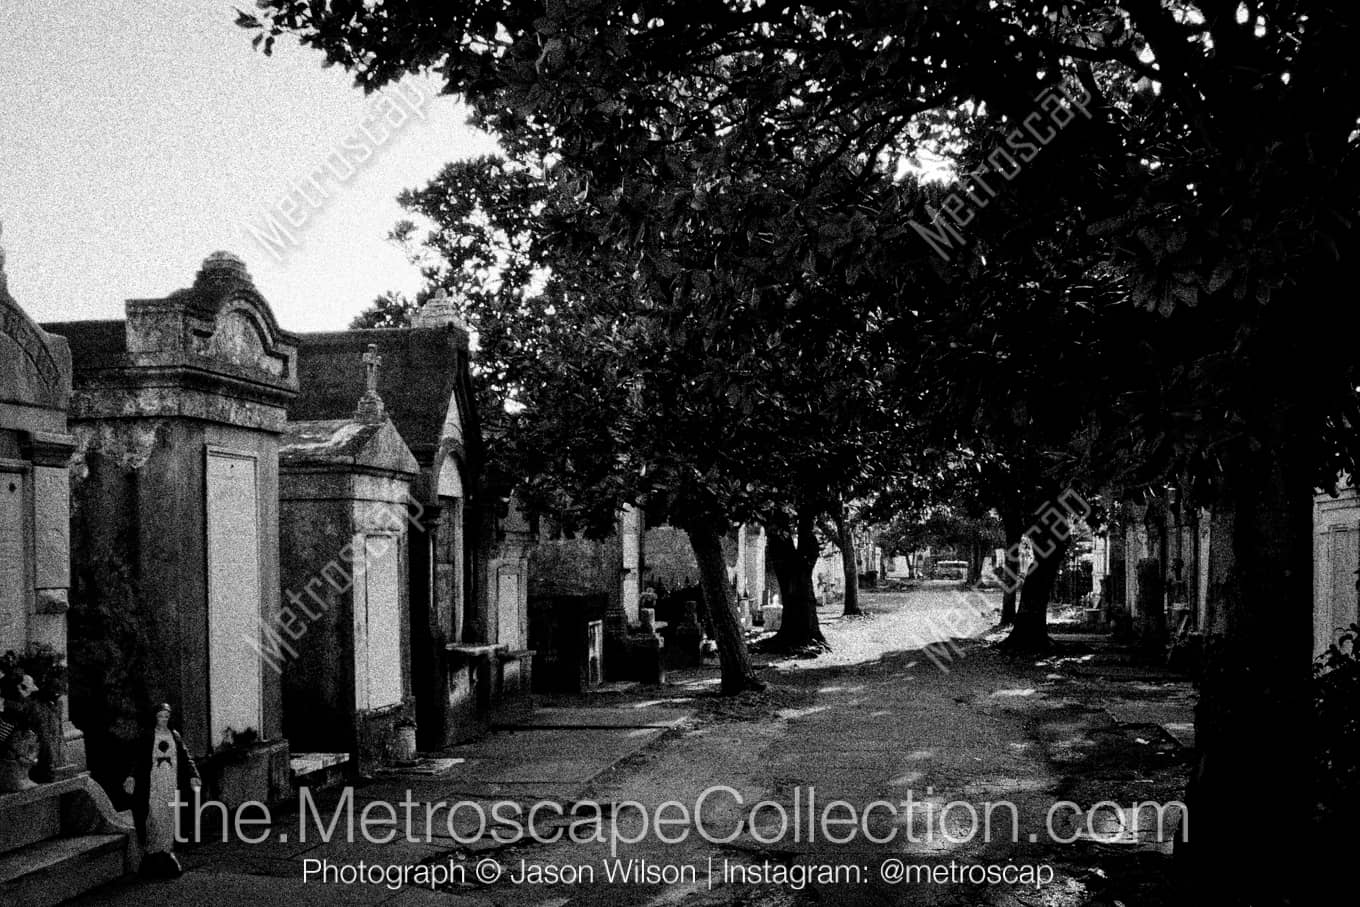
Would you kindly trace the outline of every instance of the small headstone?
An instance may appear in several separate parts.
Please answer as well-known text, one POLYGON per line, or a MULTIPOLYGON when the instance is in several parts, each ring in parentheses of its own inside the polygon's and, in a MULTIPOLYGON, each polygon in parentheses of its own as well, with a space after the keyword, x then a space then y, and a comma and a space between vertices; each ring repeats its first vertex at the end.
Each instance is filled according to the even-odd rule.
POLYGON ((699 627, 698 604, 695 600, 684 601, 684 611, 681 626, 687 627, 699 627))
POLYGON ((762 609, 763 615, 763 626, 766 631, 778 631, 782 625, 782 612, 783 610, 781 605, 767 605, 762 609))

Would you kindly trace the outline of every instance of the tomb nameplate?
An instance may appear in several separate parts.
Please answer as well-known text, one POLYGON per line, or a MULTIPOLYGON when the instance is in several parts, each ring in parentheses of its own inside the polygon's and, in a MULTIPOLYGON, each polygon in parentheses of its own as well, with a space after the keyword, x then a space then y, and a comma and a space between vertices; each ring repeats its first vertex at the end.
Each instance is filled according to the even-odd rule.
POLYGON ((520 608, 522 576, 518 570, 510 569, 503 565, 496 573, 496 600, 498 632, 497 642, 515 650, 524 648, 525 644, 520 608))
POLYGON ((372 709, 401 704, 403 694, 399 600, 398 537, 387 535, 369 535, 364 538, 364 628, 356 627, 356 676, 360 689, 356 691, 361 707, 372 709), (358 681, 360 668, 366 673, 365 681, 358 681), (360 628, 364 633, 365 646, 360 647, 360 628), (366 704, 362 697, 366 691, 366 704))
POLYGON ((0 654, 7 650, 24 651, 27 640, 28 605, 28 586, 25 573, 27 556, 24 530, 25 514, 23 473, 0 469, 0 654))
POLYGON ((38 466, 33 469, 35 498, 40 504, 35 510, 35 586, 39 589, 67 588, 69 584, 70 561, 69 544, 70 509, 69 504, 69 473, 65 467, 58 468, 38 466))
POLYGON ((210 448, 207 455, 206 503, 208 580, 209 694, 212 742, 221 743, 228 727, 237 733, 248 728, 261 731, 261 548, 256 458, 252 455, 210 448))

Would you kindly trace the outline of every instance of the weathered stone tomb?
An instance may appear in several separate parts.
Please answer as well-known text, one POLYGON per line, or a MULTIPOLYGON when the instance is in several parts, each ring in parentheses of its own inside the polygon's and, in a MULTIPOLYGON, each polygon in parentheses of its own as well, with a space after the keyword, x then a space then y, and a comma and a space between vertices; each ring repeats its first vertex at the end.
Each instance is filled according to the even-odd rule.
POLYGON ((88 717, 92 766, 115 785, 125 773, 123 749, 152 702, 168 701, 181 721, 185 744, 202 758, 209 792, 227 801, 274 799, 288 792, 288 748, 283 736, 280 675, 269 666, 263 632, 279 615, 278 451, 287 405, 297 390, 296 339, 281 329, 240 259, 221 251, 206 258, 192 285, 161 299, 130 300, 125 321, 65 323, 48 327, 68 340, 75 360, 75 386, 69 419, 77 441, 73 473, 73 558, 78 614, 72 628, 89 655, 84 682, 73 685, 73 709, 88 717))

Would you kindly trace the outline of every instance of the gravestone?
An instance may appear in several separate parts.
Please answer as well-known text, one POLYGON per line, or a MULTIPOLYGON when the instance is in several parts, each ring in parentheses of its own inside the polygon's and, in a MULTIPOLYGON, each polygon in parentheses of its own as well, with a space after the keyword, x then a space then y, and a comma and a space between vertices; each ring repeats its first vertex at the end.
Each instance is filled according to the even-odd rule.
POLYGON ((702 645, 705 634, 698 612, 698 602, 688 599, 684 603, 680 619, 670 623, 660 632, 664 640, 664 654, 667 667, 676 669, 695 667, 702 665, 702 645))
POLYGON ((120 752, 150 702, 168 701, 181 718, 183 739, 193 754, 204 757, 208 784, 264 801, 288 792, 287 742, 283 739, 280 678, 267 665, 269 640, 261 634, 279 615, 278 450, 287 404, 297 392, 296 339, 281 329, 240 259, 221 251, 205 259, 191 286, 159 299, 129 300, 124 321, 66 323, 48 326, 70 342, 76 365, 70 427, 77 440, 72 479, 75 524, 81 530, 72 551, 85 614, 81 625, 107 653, 107 682, 71 691, 85 712, 101 719, 100 767, 109 781, 121 781, 120 752))
POLYGON ((750 609, 759 613, 766 603, 766 545, 767 541, 763 527, 758 524, 744 524, 738 528, 739 553, 738 558, 738 595, 748 601, 750 609))

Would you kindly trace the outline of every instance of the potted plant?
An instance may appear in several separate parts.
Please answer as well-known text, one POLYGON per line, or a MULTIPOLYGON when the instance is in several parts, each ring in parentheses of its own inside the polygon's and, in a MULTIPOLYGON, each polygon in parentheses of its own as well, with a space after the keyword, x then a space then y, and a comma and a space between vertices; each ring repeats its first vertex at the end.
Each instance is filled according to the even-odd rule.
POLYGON ((416 722, 408 716, 401 719, 395 725, 391 751, 392 762, 398 765, 412 765, 417 761, 417 750, 416 737, 417 727, 416 722))
POLYGON ((214 749, 213 758, 221 764, 239 764, 247 760, 250 753, 260 741, 259 734, 256 729, 248 727, 238 732, 229 726, 224 732, 222 742, 214 749))
POLYGON ((254 728, 246 727, 239 731, 232 728, 225 729, 221 740, 202 763, 205 782, 216 799, 233 806, 259 798, 256 778, 263 770, 263 763, 267 756, 258 731, 254 728))

